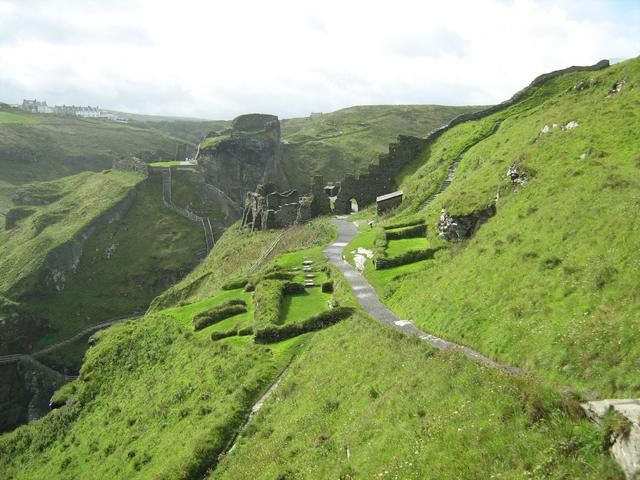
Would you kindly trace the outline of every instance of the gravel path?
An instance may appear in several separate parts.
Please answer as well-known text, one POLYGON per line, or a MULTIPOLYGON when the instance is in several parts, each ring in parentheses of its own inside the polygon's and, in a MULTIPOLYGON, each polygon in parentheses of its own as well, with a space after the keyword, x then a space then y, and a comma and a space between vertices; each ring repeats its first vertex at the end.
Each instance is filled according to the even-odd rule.
POLYGON ((356 226, 343 218, 338 217, 332 221, 338 230, 338 239, 324 250, 326 256, 343 274, 353 290, 362 309, 380 322, 400 331, 407 336, 416 336, 425 342, 438 349, 456 349, 468 356, 490 367, 501 370, 513 375, 531 377, 528 373, 516 367, 502 365, 468 347, 456 344, 422 331, 409 320, 401 319, 380 301, 375 290, 361 273, 344 260, 343 251, 348 244, 358 233, 356 226))

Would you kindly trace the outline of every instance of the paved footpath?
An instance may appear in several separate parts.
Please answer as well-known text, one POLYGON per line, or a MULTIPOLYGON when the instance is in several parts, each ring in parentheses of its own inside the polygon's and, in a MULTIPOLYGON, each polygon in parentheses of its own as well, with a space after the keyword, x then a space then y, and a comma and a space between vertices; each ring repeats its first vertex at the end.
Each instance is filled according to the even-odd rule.
POLYGON ((353 223, 341 218, 337 218, 332 221, 338 230, 338 239, 324 250, 325 255, 343 274, 353 290, 361 307, 365 312, 379 321, 399 331, 408 336, 416 336, 433 347, 440 349, 456 349, 468 356, 492 368, 498 369, 517 376, 530 377, 530 374, 519 368, 500 364, 466 346, 459 345, 427 333, 415 326, 411 321, 401 319, 380 301, 375 290, 361 273, 343 259, 343 251, 350 241, 359 233, 357 228, 353 223))

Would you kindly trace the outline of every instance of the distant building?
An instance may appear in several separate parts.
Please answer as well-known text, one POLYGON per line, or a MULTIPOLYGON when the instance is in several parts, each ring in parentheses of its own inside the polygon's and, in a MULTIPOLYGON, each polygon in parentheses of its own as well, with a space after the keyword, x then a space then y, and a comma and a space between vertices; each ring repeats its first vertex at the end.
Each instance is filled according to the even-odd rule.
POLYGON ((97 107, 86 106, 86 107, 81 106, 69 105, 63 105, 61 106, 55 106, 53 110, 55 113, 63 115, 70 115, 79 116, 85 118, 101 118, 101 110, 97 107))
POLYGON ((52 113, 53 109, 47 105, 47 102, 45 101, 29 100, 23 99, 21 107, 22 110, 32 113, 52 113))

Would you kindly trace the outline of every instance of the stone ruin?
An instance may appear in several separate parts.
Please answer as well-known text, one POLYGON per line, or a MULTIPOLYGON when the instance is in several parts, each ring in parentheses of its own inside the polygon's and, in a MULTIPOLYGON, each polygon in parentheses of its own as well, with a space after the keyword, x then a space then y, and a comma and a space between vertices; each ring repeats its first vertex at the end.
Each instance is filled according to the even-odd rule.
POLYGON ((453 216, 448 214, 443 208, 437 228, 438 235, 441 239, 450 241, 461 240, 469 238, 478 230, 480 226, 490 218, 495 215, 496 211, 495 205, 490 205, 484 209, 473 212, 467 215, 459 215, 453 216))
POLYGON ((307 196, 301 196, 295 189, 284 192, 278 192, 274 184, 258 185, 257 191, 247 193, 242 218, 242 226, 250 227, 252 231, 279 228, 285 228, 311 219, 311 198, 307 196))

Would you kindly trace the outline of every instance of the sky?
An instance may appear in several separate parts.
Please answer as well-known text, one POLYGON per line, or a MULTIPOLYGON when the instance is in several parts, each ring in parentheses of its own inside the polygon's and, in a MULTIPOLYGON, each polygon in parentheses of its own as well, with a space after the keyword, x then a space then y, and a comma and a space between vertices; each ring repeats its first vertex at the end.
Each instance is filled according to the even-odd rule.
POLYGON ((224 119, 251 112, 273 113, 284 119, 364 104, 492 104, 505 100, 539 74, 573 65, 590 65, 604 58, 617 61, 640 55, 640 0, 613 1, 483 0, 462 1, 400 0, 324 0, 320 1, 288 0, 167 1, 163 0, 0 0, 0 101, 19 104, 23 98, 36 98, 53 104, 78 104, 138 113, 224 119))

